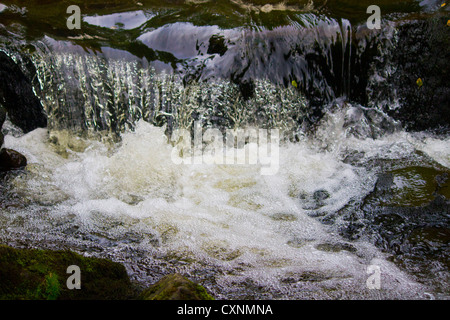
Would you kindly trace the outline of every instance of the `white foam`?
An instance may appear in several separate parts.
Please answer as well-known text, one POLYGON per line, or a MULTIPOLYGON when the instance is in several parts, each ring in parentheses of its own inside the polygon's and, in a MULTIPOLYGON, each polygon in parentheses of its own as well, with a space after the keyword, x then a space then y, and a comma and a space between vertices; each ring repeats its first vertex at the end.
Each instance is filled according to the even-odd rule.
MULTIPOLYGON (((75 215, 84 230, 108 235, 113 238, 131 229, 146 238, 138 245, 146 247, 150 240, 146 235, 157 235, 161 252, 173 253, 220 267, 229 272, 237 267, 241 271, 219 278, 218 282, 224 286, 237 279, 249 277, 255 282, 268 286, 282 287, 286 295, 292 298, 304 290, 305 283, 299 280, 295 286, 283 286, 280 280, 290 275, 298 276, 306 272, 312 272, 317 276, 326 275, 324 280, 316 283, 319 288, 342 286, 342 291, 371 296, 375 293, 368 292, 365 284, 367 266, 373 258, 381 259, 385 274, 393 283, 384 283, 385 290, 405 294, 412 286, 419 291, 419 286, 383 259, 383 255, 367 243, 355 244, 357 254, 346 251, 328 252, 316 248, 319 243, 345 241, 309 215, 299 196, 304 193, 310 195, 319 189, 330 193, 319 210, 334 212, 354 198, 361 197, 370 190, 372 178, 369 172, 342 162, 334 152, 318 151, 308 142, 282 145, 280 149, 280 171, 274 176, 262 176, 258 165, 176 165, 171 160, 172 148, 163 130, 142 121, 137 124, 135 132, 124 133, 121 143, 111 150, 98 142, 90 142, 84 151, 72 152, 66 160, 59 155, 49 145, 46 131, 39 129, 19 138, 6 137, 6 144, 20 148, 40 169, 34 171, 37 176, 19 178, 28 186, 21 191, 39 197, 50 184, 64 197, 55 197, 51 214, 56 216, 75 215), (111 221, 118 221, 117 225, 111 226, 111 221), (42 179, 45 183, 36 183, 42 179), (401 279, 401 284, 394 280, 401 279)), ((326 292, 308 287, 320 296, 326 292)), ((370 148, 378 149, 377 143, 372 141, 370 148)), ((369 145, 360 141, 365 149, 369 145)))
POLYGON ((423 142, 417 141, 415 144, 418 150, 420 150, 424 152, 432 158, 437 162, 446 167, 450 168, 450 137, 444 138, 440 138, 426 137, 423 142))

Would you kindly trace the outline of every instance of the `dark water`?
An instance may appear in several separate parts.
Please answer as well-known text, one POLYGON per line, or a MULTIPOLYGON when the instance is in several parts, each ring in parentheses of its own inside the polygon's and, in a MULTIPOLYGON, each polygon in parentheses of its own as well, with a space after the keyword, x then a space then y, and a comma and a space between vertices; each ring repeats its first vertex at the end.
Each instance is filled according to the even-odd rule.
POLYGON ((48 127, 24 135, 9 121, 4 126, 5 146, 18 149, 28 157, 30 164, 24 172, 1 174, 0 241, 20 246, 67 248, 125 263, 132 279, 145 286, 168 272, 179 271, 198 279, 219 298, 260 298, 448 299, 449 182, 450 166, 448 126, 448 83, 445 79, 448 51, 448 8, 439 1, 337 1, 192 1, 2 1, 0 5, 0 47, 22 70, 47 115, 48 127), (170 146, 165 137, 177 128, 192 129, 193 123, 201 120, 204 128, 279 128, 282 134, 279 174, 265 179, 253 167, 176 167, 170 160, 170 146), (372 264, 382 266, 382 290, 368 290, 366 267, 372 264), (368 30, 366 8, 375 3, 382 9, 381 30, 368 30), (67 5, 78 4, 82 14, 81 30, 67 29, 67 5), (415 83, 422 76, 422 88, 415 83))

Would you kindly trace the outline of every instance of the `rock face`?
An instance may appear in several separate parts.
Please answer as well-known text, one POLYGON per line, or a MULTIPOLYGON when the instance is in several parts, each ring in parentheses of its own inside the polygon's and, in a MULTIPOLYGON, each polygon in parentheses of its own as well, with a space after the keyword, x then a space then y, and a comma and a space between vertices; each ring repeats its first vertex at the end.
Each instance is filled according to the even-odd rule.
POLYGON ((406 128, 411 131, 416 131, 432 129, 439 131, 447 130, 450 122, 450 89, 448 82, 450 75, 450 53, 448 49, 450 45, 449 28, 447 24, 448 18, 444 17, 435 17, 425 20, 407 21, 398 26, 398 42, 390 57, 391 63, 395 68, 383 82, 375 86, 369 100, 381 101, 392 94, 392 88, 394 88, 399 107, 391 110, 390 106, 395 105, 394 101, 390 101, 385 107, 385 111, 394 118, 401 121, 406 128))
POLYGON ((120 264, 103 259, 93 258, 87 258, 69 251, 32 250, 24 249, 17 249, 6 246, 0 244, 0 300, 7 300, 11 299, 18 300, 89 300, 93 299, 104 300, 110 300, 129 299, 134 293, 124 266, 120 264), (66 281, 72 274, 67 272, 67 268, 72 265, 80 267, 81 281, 81 290, 67 288, 66 281))
POLYGON ((27 165, 27 161, 26 157, 19 153, 19 152, 9 149, 4 148, 0 150, 0 172, 2 171, 6 171, 23 168, 27 165))
POLYGON ((148 300, 214 300, 207 292, 205 288, 185 278, 179 274, 172 274, 164 277, 159 281, 142 292, 139 299, 148 300))
POLYGON ((4 52, 0 51, 0 82, 0 103, 6 110, 12 123, 22 129, 26 133, 31 131, 39 127, 47 127, 47 119, 43 107, 38 99, 34 94, 31 82, 16 63, 4 52))
POLYGON ((2 132, 1 133, 1 129, 6 118, 6 110, 2 107, 0 105, 0 148, 2 147, 4 140, 4 136, 2 132))

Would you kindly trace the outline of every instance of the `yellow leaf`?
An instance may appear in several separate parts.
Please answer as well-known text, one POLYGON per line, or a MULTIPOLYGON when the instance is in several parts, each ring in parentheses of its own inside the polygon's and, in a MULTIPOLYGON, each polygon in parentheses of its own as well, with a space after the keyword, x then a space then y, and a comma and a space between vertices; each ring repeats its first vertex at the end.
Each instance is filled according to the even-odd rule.
POLYGON ((443 7, 447 4, 445 3, 441 4, 441 7, 443 7))
POLYGON ((421 78, 418 78, 416 82, 416 84, 417 84, 419 88, 423 85, 423 82, 421 78))
POLYGON ((294 87, 297 88, 298 86, 296 81, 295 80, 291 80, 293 81, 291 82, 294 87))
POLYGON ((450 26, 450 20, 447 21, 447 26, 450 26))

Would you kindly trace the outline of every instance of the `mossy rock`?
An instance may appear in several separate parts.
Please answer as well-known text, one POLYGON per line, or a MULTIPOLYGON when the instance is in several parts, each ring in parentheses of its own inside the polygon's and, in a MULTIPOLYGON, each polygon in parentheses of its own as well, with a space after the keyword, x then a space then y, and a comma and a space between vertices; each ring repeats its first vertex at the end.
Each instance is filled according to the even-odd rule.
POLYGON ((105 259, 93 258, 87 258, 69 251, 59 251, 12 248, 4 245, 0 245, 0 299, 7 300, 115 300, 132 298, 133 290, 127 273, 123 265, 105 259), (65 282, 72 274, 67 272, 67 268, 72 265, 80 267, 81 279, 81 288, 69 290, 65 282))
POLYGON ((204 287, 189 280, 179 274, 175 273, 175 274, 166 275, 160 280, 142 292, 139 299, 148 300, 214 300, 212 296, 208 293, 204 287))

